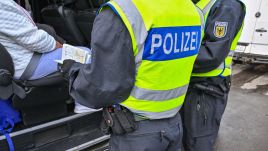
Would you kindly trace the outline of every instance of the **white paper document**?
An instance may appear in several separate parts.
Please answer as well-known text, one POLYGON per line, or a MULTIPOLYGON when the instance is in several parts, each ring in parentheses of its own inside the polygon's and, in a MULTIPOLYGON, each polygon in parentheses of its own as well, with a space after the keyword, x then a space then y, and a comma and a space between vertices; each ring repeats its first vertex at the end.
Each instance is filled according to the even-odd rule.
POLYGON ((63 44, 62 53, 62 59, 60 60, 54 60, 58 63, 62 64, 64 60, 70 59, 80 63, 85 64, 89 62, 91 56, 88 51, 82 49, 77 47, 72 46, 67 44, 63 44))

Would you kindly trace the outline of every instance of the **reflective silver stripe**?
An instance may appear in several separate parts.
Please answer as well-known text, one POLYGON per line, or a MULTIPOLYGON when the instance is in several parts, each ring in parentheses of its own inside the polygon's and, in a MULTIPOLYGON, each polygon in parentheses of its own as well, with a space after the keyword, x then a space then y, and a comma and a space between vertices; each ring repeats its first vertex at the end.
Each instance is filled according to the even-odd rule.
POLYGON ((218 69, 222 70, 226 68, 230 68, 232 66, 230 65, 226 65, 225 63, 221 63, 221 65, 216 69, 218 69))
POLYGON ((162 112, 149 112, 141 111, 133 109, 127 107, 130 111, 140 116, 141 116, 151 119, 160 119, 169 118, 175 116, 181 108, 183 106, 179 106, 175 108, 174 109, 162 112))
MULTIPOLYGON (((222 63, 221 64, 217 69, 231 68, 231 65, 227 66, 227 64, 226 66, 224 62, 222 63)), ((227 57, 233 57, 234 53, 236 52, 234 51, 230 51, 227 57)))
POLYGON ((230 65, 226 65, 225 63, 221 63, 221 65, 216 69, 218 69, 222 70, 226 68, 230 68, 232 66, 230 65))
MULTIPOLYGON (((228 55, 228 57, 232 58, 235 52, 236 51, 230 51, 228 55)), ((225 67, 231 69, 232 67, 232 63, 229 65, 225 65, 225 67)))
POLYGON ((203 15, 204 13, 204 16, 209 12, 211 8, 214 4, 216 1, 217 0, 210 0, 208 4, 202 9, 203 15))
POLYGON ((199 7, 196 6, 198 12, 200 17, 201 23, 201 27, 202 27, 201 31, 203 31, 205 28, 205 19, 204 15, 202 11, 199 7))
POLYGON ((126 16, 129 22, 132 27, 137 45, 138 49, 138 53, 135 59, 137 65, 138 64, 140 63, 142 59, 142 55, 144 50, 144 44, 148 34, 145 24, 141 15, 136 7, 131 0, 114 0, 120 7, 126 16))
POLYGON ((233 57, 233 56, 235 52, 236 51, 230 51, 228 55, 228 57, 233 57))
POLYGON ((226 69, 227 68, 231 69, 231 65, 232 67, 231 63, 230 65, 226 65, 226 69))
POLYGON ((181 87, 175 89, 169 90, 151 90, 140 88, 136 86, 132 89, 131 96, 137 99, 142 100, 159 101, 161 101, 173 99, 181 96, 185 94, 186 94, 188 88, 188 84, 181 87))
POLYGON ((221 64, 217 69, 222 69, 220 70, 225 69, 225 63, 224 62, 222 63, 221 64))

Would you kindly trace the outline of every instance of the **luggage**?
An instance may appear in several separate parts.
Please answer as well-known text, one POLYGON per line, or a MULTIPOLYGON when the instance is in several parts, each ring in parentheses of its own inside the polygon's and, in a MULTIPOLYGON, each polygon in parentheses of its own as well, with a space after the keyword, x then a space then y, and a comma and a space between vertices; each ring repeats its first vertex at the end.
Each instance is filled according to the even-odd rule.
POLYGON ((13 108, 11 100, 1 100, 0 98, 0 132, 6 131, 11 132, 15 124, 21 122, 21 120, 20 113, 18 111, 13 108))
POLYGON ((0 98, 0 135, 5 135, 7 142, 9 146, 10 151, 14 151, 14 146, 11 137, 10 138, 9 133, 11 133, 16 123, 22 122, 21 121, 20 113, 12 107, 12 105, 11 100, 1 100, 0 98))

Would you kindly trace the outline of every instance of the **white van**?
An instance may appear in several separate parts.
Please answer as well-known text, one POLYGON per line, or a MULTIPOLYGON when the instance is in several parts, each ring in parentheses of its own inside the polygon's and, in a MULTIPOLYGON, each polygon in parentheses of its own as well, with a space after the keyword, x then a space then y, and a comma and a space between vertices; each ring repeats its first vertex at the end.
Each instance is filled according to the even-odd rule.
POLYGON ((244 0, 244 4, 245 3, 247 8, 247 12, 244 24, 244 28, 235 53, 234 58, 235 61, 240 61, 248 63, 264 63, 268 64, 268 0, 244 0))

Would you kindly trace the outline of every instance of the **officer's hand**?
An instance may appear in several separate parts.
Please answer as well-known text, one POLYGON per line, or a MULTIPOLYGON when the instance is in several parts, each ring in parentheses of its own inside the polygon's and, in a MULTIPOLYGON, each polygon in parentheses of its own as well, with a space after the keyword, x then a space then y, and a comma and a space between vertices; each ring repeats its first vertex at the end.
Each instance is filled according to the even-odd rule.
POLYGON ((65 76, 63 77, 68 77, 69 73, 69 72, 71 68, 75 62, 74 60, 68 59, 66 61, 65 59, 61 67, 61 73, 65 76))

